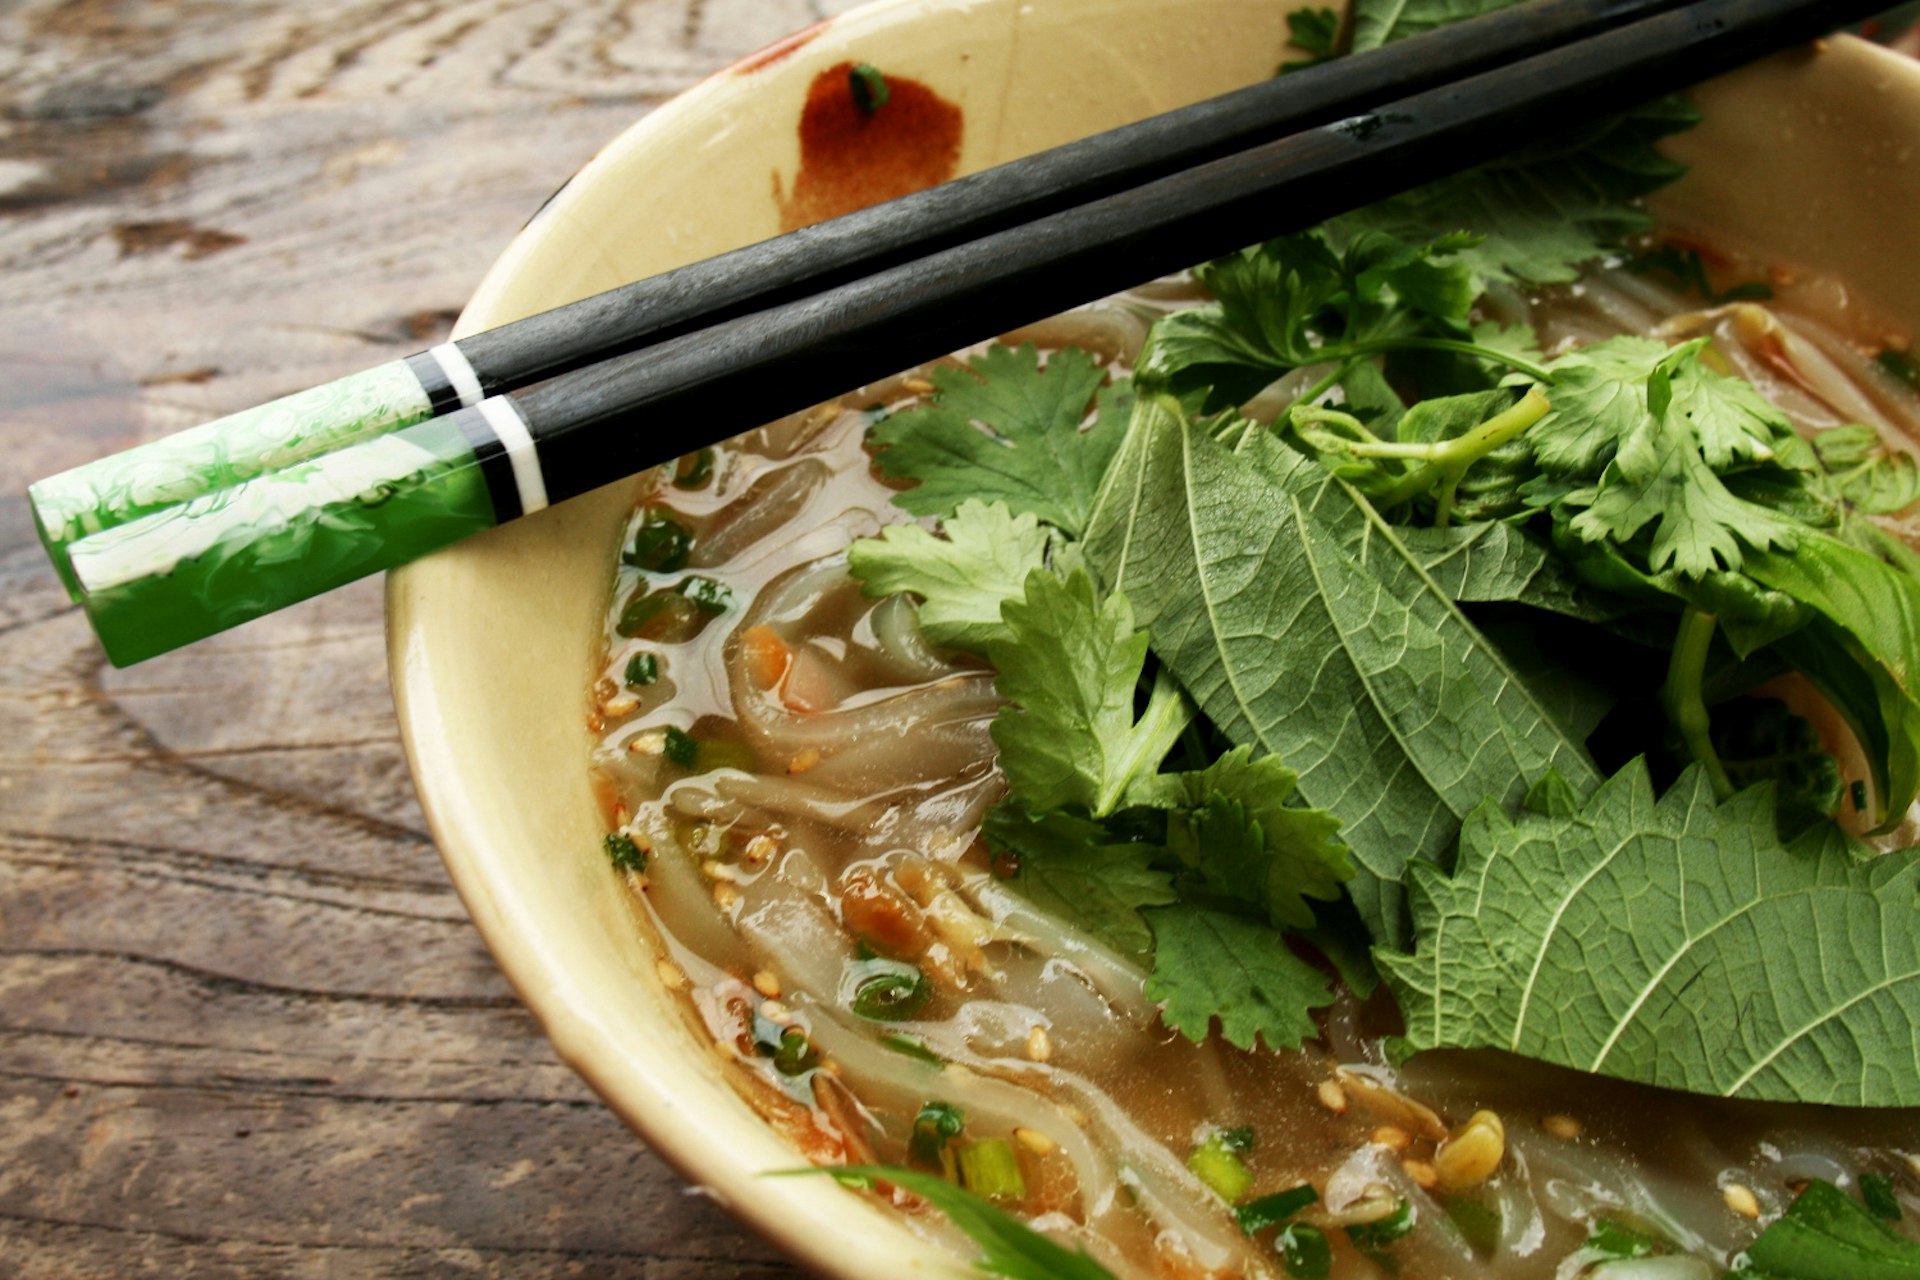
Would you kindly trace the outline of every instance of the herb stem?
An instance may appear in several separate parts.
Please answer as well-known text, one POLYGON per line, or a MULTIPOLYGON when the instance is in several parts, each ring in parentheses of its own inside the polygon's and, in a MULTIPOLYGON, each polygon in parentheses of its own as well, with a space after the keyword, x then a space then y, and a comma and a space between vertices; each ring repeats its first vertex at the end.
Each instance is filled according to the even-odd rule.
POLYGON ((1520 435, 1550 411, 1551 403, 1538 387, 1531 388, 1518 402, 1471 430, 1449 440, 1417 443, 1360 440, 1344 446, 1345 452, 1358 457, 1411 459, 1427 463, 1409 474, 1380 500, 1389 507, 1428 491, 1438 482, 1436 526, 1448 525, 1460 481, 1475 462, 1520 435))
POLYGON ((1711 742, 1709 731, 1710 720, 1702 692, 1706 664, 1717 621, 1715 616, 1690 606, 1682 615, 1671 656, 1667 677, 1658 696, 1663 710, 1692 759, 1706 769, 1718 799, 1724 801, 1733 794, 1733 785, 1711 742))
POLYGON ((1312 405, 1345 377, 1354 362, 1354 358, 1343 358, 1335 361, 1331 369, 1308 389, 1290 403, 1287 410, 1287 415, 1297 406, 1312 405))
POLYGON ((1336 348, 1323 349, 1323 354, 1346 361, 1356 358, 1399 350, 1428 350, 1449 352, 1504 365, 1545 384, 1552 384, 1553 374, 1543 366, 1510 352, 1464 340, 1426 337, 1390 337, 1370 340, 1336 348))

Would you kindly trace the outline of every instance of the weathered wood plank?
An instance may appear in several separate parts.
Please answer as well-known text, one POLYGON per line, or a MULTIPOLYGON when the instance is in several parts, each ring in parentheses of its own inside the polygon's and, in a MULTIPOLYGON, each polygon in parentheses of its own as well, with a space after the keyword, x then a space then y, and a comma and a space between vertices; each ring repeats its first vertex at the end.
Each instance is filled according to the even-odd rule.
POLYGON ((832 0, 351 0, 22 0, 0 7, 0 438, 8 461, 0 498, 0 1276, 576 1276, 773 1280, 798 1274, 679 1181, 561 1065, 491 963, 444 876, 411 793, 386 692, 379 584, 363 584, 126 672, 111 671, 42 562, 21 491, 30 478, 437 341, 488 263, 542 199, 632 118, 730 59, 851 3, 832 0))

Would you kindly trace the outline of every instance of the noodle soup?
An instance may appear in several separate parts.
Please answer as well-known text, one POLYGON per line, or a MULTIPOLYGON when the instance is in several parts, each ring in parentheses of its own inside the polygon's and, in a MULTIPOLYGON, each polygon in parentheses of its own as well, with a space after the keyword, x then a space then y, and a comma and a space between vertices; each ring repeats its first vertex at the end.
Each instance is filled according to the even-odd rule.
MULTIPOLYGON (((1396 1066, 1387 1046, 1400 1018, 1384 989, 1364 1001, 1343 988, 1299 1052, 1236 1049, 1216 1033, 1195 1044, 1162 1024, 1139 961, 1059 920, 1018 890, 1018 867, 979 830, 1004 789, 988 727, 1002 706, 990 667, 926 640, 907 597, 866 595, 847 569, 848 546, 906 518, 865 444, 873 423, 927 401, 930 370, 918 370, 684 460, 649 492, 629 523, 594 695, 600 739, 594 765, 625 881, 736 1088, 807 1158, 818 1163, 918 1165, 983 1193, 1125 1276, 1313 1274, 1319 1247, 1332 1277, 1575 1276, 1619 1263, 1589 1242, 1607 1229, 1643 1234, 1665 1254, 1646 1276, 1717 1277, 1810 1179, 1887 1178, 1910 1209, 1920 1113, 1724 1101, 1605 1079, 1494 1052, 1433 1051, 1396 1066), (1314 1193, 1294 1243, 1254 1237, 1230 1208, 1306 1186, 1314 1193)), ((1630 332, 1678 340, 1709 333, 1729 371, 1752 380, 1808 434, 1861 422, 1910 449, 1920 414, 1914 393, 1870 357, 1887 333, 1833 281, 1778 279, 1772 300, 1704 304, 1644 273, 1619 267, 1561 288, 1488 294, 1488 318, 1531 324, 1550 355, 1630 332)), ((1202 300, 1190 280, 1169 280, 1009 336, 1047 360, 1097 365, 1108 387, 1124 377, 1154 318, 1202 300)), ((1247 402, 1247 414, 1271 417, 1317 376, 1309 369, 1247 402)), ((1716 276, 1765 278, 1758 266, 1722 260, 1716 276)), ((1835 744, 1847 736, 1829 713, 1819 725, 1835 744)), ((914 1213, 927 1231, 948 1233, 937 1214, 914 1213)))

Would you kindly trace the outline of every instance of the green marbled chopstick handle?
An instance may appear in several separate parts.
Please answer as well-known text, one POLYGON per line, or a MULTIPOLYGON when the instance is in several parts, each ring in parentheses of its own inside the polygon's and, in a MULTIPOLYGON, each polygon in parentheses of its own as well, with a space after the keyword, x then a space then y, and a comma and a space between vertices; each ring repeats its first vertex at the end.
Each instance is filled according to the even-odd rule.
POLYGON ((76 595, 113 663, 123 667, 408 560, 497 524, 497 511, 473 436, 461 427, 472 415, 441 416, 333 450, 93 532, 67 543, 76 595))
POLYGON ((407 360, 395 361, 275 400, 74 468, 31 485, 28 493, 41 539, 65 588, 77 600, 81 593, 72 565, 72 547, 90 536, 427 419, 435 413, 429 394, 407 360))

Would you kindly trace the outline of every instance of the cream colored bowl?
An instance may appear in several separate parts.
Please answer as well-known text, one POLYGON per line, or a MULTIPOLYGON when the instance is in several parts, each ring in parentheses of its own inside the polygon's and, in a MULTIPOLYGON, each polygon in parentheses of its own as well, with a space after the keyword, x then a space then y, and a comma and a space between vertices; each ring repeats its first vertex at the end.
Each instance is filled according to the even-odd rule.
MULTIPOLYGON (((588 784, 588 697, 623 520, 637 491, 629 480, 479 537, 390 576, 388 649, 395 699, 419 795, 454 882, 493 953, 560 1053, 657 1150, 792 1255, 828 1275, 889 1280, 907 1274, 978 1275, 830 1180, 758 1178, 799 1161, 714 1071, 714 1052, 660 984, 654 956, 599 848, 603 830, 588 784)), ((815 75, 841 62, 863 61, 924 83, 963 112, 958 168, 966 172, 1261 79, 1285 56, 1287 4, 1267 0, 886 0, 813 29, 703 82, 625 131, 538 214, 496 263, 462 317, 458 333, 485 328, 776 233, 799 163, 796 123, 815 75)), ((1794 54, 1712 86, 1702 96, 1709 123, 1673 145, 1697 170, 1661 204, 1678 223, 1713 227, 1774 257, 1847 276, 1908 331, 1920 331, 1920 252, 1915 252, 1913 212, 1920 204, 1920 68, 1856 41, 1834 41, 1822 55, 1794 54)))

